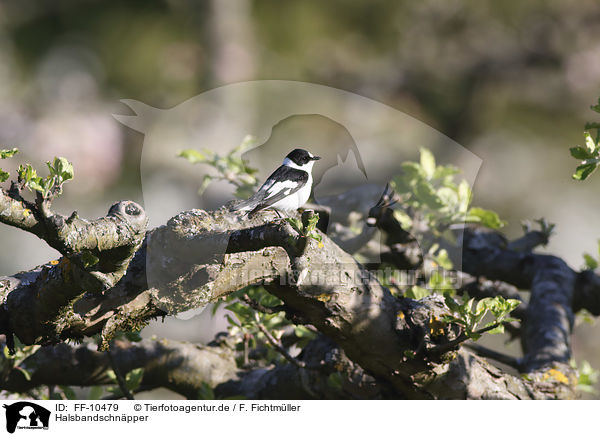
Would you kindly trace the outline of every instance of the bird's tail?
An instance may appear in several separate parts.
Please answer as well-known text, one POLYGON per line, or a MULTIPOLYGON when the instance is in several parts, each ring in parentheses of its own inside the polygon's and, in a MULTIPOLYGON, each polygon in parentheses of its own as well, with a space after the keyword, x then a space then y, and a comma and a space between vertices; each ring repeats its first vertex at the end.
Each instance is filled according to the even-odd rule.
POLYGON ((249 199, 240 201, 233 205, 232 209, 235 211, 242 211, 246 212, 246 215, 250 214, 254 209, 257 205, 257 202, 251 198, 249 199))

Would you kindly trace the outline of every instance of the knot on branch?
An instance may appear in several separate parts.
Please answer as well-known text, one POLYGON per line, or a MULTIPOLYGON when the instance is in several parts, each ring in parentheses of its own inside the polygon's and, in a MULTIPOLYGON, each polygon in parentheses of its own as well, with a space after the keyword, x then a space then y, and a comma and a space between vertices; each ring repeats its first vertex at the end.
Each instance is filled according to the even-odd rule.
POLYGON ((112 288, 123 276, 132 257, 139 248, 144 238, 147 226, 147 218, 144 209, 136 203, 131 201, 119 201, 111 206, 106 217, 90 222, 77 218, 75 214, 63 221, 63 226, 58 233, 59 239, 64 245, 67 255, 80 270, 82 285, 89 291, 102 291, 112 288))
POLYGON ((418 357, 427 361, 439 363, 442 355, 450 351, 456 350, 462 341, 462 329, 458 325, 445 322, 443 317, 449 313, 442 296, 435 294, 419 300, 404 299, 399 302, 399 308, 397 314, 396 329, 402 340, 410 348, 404 351, 405 361, 409 361, 418 357))
POLYGON ((136 203, 132 201, 119 201, 112 205, 109 210, 108 215, 122 218, 128 223, 134 233, 138 234, 146 231, 147 225, 147 218, 144 209, 136 203))

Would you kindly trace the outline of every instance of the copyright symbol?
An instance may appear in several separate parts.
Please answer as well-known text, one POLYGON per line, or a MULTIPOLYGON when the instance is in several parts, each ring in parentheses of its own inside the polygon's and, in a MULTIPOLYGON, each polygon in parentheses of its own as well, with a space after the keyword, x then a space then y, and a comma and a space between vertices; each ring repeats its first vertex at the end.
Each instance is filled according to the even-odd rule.
POLYGON ((135 404, 134 406, 134 410, 137 411, 141 411, 142 409, 142 405, 140 404, 135 404))

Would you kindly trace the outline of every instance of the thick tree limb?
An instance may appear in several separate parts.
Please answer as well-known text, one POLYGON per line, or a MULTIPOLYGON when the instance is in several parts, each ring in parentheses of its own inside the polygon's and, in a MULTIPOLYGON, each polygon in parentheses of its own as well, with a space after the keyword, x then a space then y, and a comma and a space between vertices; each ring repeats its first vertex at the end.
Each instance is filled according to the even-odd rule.
MULTIPOLYGON (((366 270, 324 235, 322 245, 298 233, 284 221, 275 219, 273 212, 262 212, 248 220, 224 209, 213 212, 192 211, 179 214, 165 225, 148 233, 145 242, 128 266, 127 274, 112 288, 103 294, 86 293, 54 321, 62 327, 62 337, 78 337, 102 332, 106 342, 119 329, 138 328, 153 317, 202 306, 248 285, 260 283, 284 302, 287 315, 297 323, 311 324, 339 344, 351 361, 357 364, 399 396, 406 398, 434 398, 441 394, 427 387, 432 385, 431 375, 441 370, 434 378, 443 377, 443 369, 451 358, 452 352, 442 355, 433 350, 458 338, 459 332, 448 326, 441 335, 429 328, 431 320, 441 317, 446 310, 441 298, 433 297, 419 301, 396 299, 366 270)), ((11 294, 28 286, 13 278, 9 280, 5 292, 11 294)), ((27 335, 27 329, 17 323, 15 333, 22 339, 38 340, 27 335)), ((43 280, 41 271, 27 272, 36 280, 43 280)), ((534 342, 528 349, 543 351, 534 342)), ((513 284, 526 282, 521 272, 521 281, 516 280, 513 284)), ((546 281, 539 279, 540 287, 546 281)))
POLYGON ((366 399, 381 397, 381 388, 374 379, 346 358, 341 350, 329 339, 321 337, 308 344, 300 357, 303 367, 291 364, 283 364, 266 368, 238 370, 235 364, 235 353, 224 344, 214 344, 203 346, 183 342, 160 340, 146 340, 136 343, 117 341, 111 352, 114 367, 108 354, 92 350, 86 346, 75 347, 64 344, 42 347, 20 365, 32 376, 28 381, 21 370, 14 369, 0 379, 0 389, 16 392, 25 392, 47 384, 86 386, 114 384, 114 380, 108 375, 108 371, 116 366, 120 373, 125 374, 136 368, 144 368, 141 390, 164 387, 192 399, 196 398, 205 385, 215 389, 216 394, 220 397, 242 396, 248 398, 295 399, 318 398, 335 398, 339 399, 356 398, 366 399), (341 371, 341 385, 333 389, 328 381, 329 375, 341 371))
MULTIPOLYGON (((273 221, 273 213, 257 214, 251 223, 223 209, 212 213, 194 211, 182 213, 148 235, 146 246, 146 271, 161 271, 159 275, 149 278, 151 287, 144 291, 130 284, 143 281, 138 275, 144 272, 142 255, 130 264, 131 275, 127 274, 120 283, 104 295, 88 294, 54 324, 61 327, 61 332, 76 336, 95 333, 101 328, 106 342, 116 330, 139 326, 153 316, 185 310, 203 305, 251 284, 262 283, 285 303, 291 314, 306 323, 312 324, 340 344, 350 358, 377 377, 381 377, 409 396, 416 395, 408 376, 427 368, 421 360, 409 360, 402 352, 414 342, 412 327, 405 323, 397 326, 398 301, 349 255, 341 250, 324 235, 322 247, 316 241, 298 234, 284 221, 273 221), (152 257, 152 247, 160 247, 152 257), (304 253, 300 256, 300 247, 304 247, 304 253), (122 305, 106 304, 111 301, 122 305)), ((29 332, 30 326, 15 324, 14 332, 24 341, 36 342, 29 332)), ((418 322, 428 322, 428 303, 418 307, 424 312, 418 322)), ((431 301, 435 311, 440 311, 439 303, 431 301)), ((23 290, 18 286, 9 295, 23 290)), ((9 306, 10 313, 20 308, 9 306)), ((40 279, 42 272, 34 273, 40 279)))
POLYGON ((536 254, 529 252, 515 252, 498 243, 499 239, 494 233, 473 230, 465 232, 464 247, 464 263, 465 271, 473 275, 484 276, 490 279, 503 281, 524 289, 530 289, 531 293, 522 341, 525 353, 524 360, 524 367, 527 372, 544 369, 555 364, 567 364, 570 358, 570 335, 573 324, 573 299, 576 274, 564 261, 553 256, 536 254))
MULTIPOLYGON (((74 324, 81 323, 81 319, 70 310, 73 304, 87 292, 93 294, 112 288, 126 272, 129 262, 140 246, 144 237, 147 221, 143 209, 133 202, 123 201, 113 205, 106 217, 90 222, 78 218, 66 219, 55 214, 51 222, 37 223, 27 230, 45 239, 52 246, 66 254, 58 261, 54 261, 28 272, 20 273, 8 278, 0 279, 0 299, 2 306, 0 313, 0 325, 4 334, 16 333, 25 344, 40 343, 74 336, 69 332, 74 324)), ((25 223, 31 224, 29 216, 16 200, 8 199, 9 210, 18 211, 23 214, 25 223)), ((11 212, 11 218, 16 214, 11 212)))
MULTIPOLYGON (((114 363, 123 375, 137 368, 144 368, 142 384, 144 389, 165 387, 189 398, 196 398, 203 383, 213 387, 236 377, 237 370, 232 353, 223 347, 200 346, 195 344, 164 340, 144 340, 138 343, 115 341, 115 347, 111 351, 114 363)), ((59 385, 82 386, 106 385, 115 383, 107 373, 112 367, 108 353, 92 350, 85 345, 76 347, 63 343, 52 346, 43 346, 21 364, 31 375, 31 379, 27 380, 22 372, 14 369, 3 377, 0 388, 12 392, 25 392, 42 385, 59 385)))
MULTIPOLYGON (((218 398, 239 397, 254 399, 369 399, 398 398, 398 394, 390 390, 388 385, 375 379, 346 357, 343 351, 330 340, 322 336, 309 343, 298 357, 305 365, 301 367, 288 363, 262 368, 238 370, 235 364, 235 354, 226 346, 216 343, 206 346, 163 340, 146 340, 136 343, 116 341, 113 357, 115 364, 123 374, 137 368, 145 369, 139 391, 162 387, 194 400, 205 386, 213 388, 218 398), (333 386, 331 380, 332 374, 338 374, 337 382, 333 386)), ((569 386, 559 384, 559 394, 551 378, 537 382, 506 374, 462 349, 455 359, 415 378, 434 398, 449 399, 529 399, 558 398, 569 386)), ((109 385, 115 382, 107 373, 112 368, 107 353, 92 350, 85 346, 74 347, 66 344, 41 347, 20 365, 30 373, 31 379, 27 380, 22 371, 14 369, 0 379, 0 388, 12 392, 26 392, 43 385, 54 384, 77 386, 109 385)))

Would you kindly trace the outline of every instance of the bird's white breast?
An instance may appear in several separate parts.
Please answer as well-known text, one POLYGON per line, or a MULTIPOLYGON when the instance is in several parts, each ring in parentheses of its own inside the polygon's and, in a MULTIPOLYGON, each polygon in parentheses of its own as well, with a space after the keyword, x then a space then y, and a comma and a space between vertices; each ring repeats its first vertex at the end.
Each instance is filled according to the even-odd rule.
POLYGON ((294 193, 273 204, 271 207, 279 210, 288 212, 290 211, 294 211, 303 206, 307 201, 309 197, 311 192, 312 182, 312 177, 309 173, 309 178, 307 182, 304 186, 294 193))

